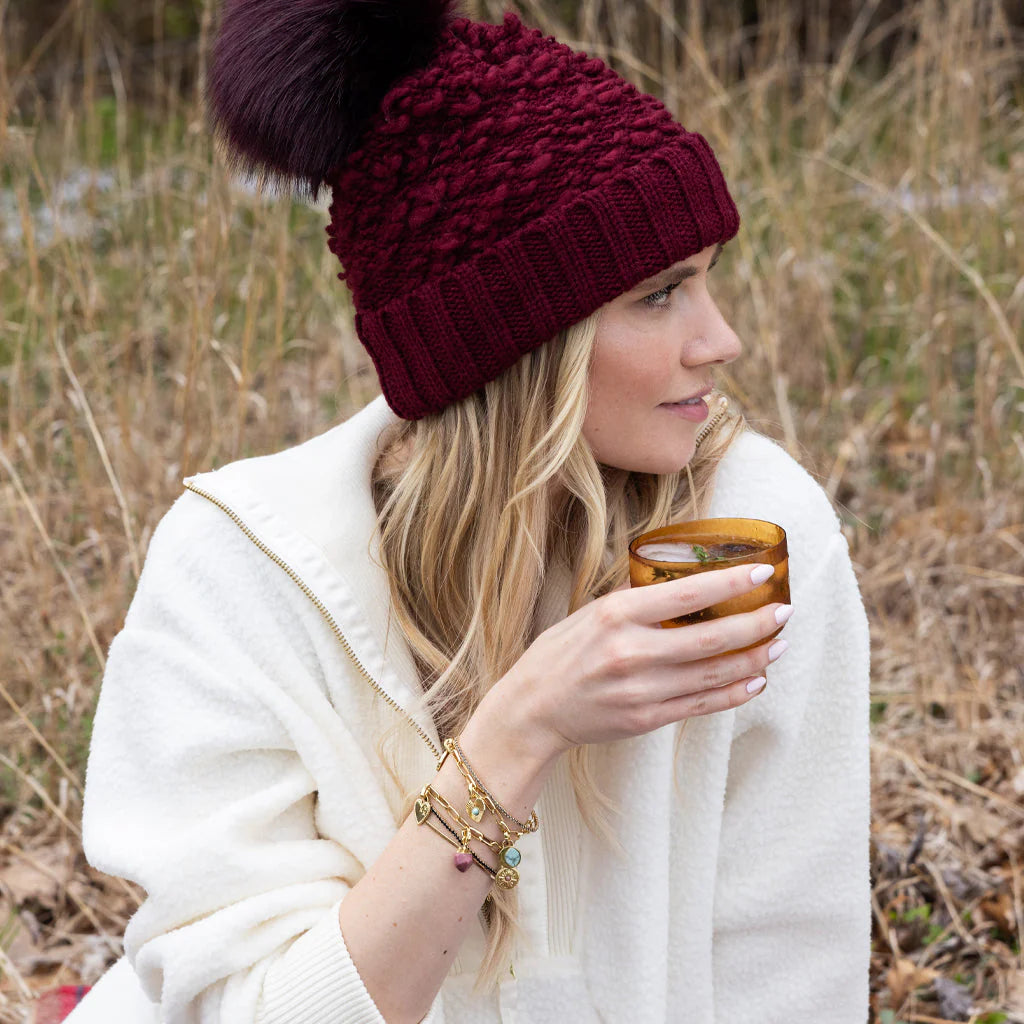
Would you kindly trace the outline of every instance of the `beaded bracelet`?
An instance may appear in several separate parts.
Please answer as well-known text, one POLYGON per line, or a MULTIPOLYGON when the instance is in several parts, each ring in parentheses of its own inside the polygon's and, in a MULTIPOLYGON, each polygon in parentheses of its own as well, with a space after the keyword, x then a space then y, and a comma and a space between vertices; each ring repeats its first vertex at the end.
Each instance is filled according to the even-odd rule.
MULTIPOLYGON (((424 786, 423 795, 429 800, 430 796, 453 817, 461 829, 467 846, 471 838, 498 852, 498 872, 495 880, 502 889, 514 889, 519 883, 519 873, 516 869, 522 860, 522 855, 516 848, 515 844, 523 835, 523 829, 514 830, 496 809, 491 796, 484 790, 482 794, 477 793, 474 782, 467 773, 461 751, 456 751, 455 741, 451 738, 444 741, 444 753, 436 764, 439 772, 447 757, 451 754, 468 786, 466 813, 475 821, 480 821, 485 810, 492 812, 502 830, 502 842, 489 839, 461 815, 458 810, 429 785, 424 786)), ((531 815, 531 820, 536 823, 537 813, 531 815)))
MULTIPOLYGON (((431 817, 437 820, 452 838, 450 841, 453 841, 461 851, 462 843, 458 834, 440 814, 432 806, 431 811, 431 817)), ((488 873, 492 879, 496 877, 496 870, 488 864, 473 851, 469 851, 475 863, 488 873)), ((427 825, 431 824, 428 820, 427 825)))
MULTIPOLYGON (((459 852, 467 852, 469 840, 474 839, 497 851, 499 858, 499 866, 496 873, 495 879, 500 888, 513 889, 519 883, 519 874, 516 869, 521 861, 521 854, 514 844, 515 840, 503 822, 499 822, 502 826, 504 835, 502 841, 493 840, 464 820, 457 810, 444 797, 427 784, 423 791, 423 797, 429 805, 431 797, 450 813, 462 831, 463 846, 459 852)), ((441 815, 430 805, 435 814, 439 819, 441 815)))
POLYGON ((475 863, 493 879, 496 877, 497 872, 468 848, 468 838, 465 834, 460 840, 458 835, 441 817, 431 805, 428 791, 430 787, 425 787, 416 801, 414 807, 415 818, 418 826, 426 825, 447 842, 456 848, 454 859, 455 867, 461 872, 465 872, 471 864, 475 863), (429 819, 434 816, 450 835, 443 833, 429 819))

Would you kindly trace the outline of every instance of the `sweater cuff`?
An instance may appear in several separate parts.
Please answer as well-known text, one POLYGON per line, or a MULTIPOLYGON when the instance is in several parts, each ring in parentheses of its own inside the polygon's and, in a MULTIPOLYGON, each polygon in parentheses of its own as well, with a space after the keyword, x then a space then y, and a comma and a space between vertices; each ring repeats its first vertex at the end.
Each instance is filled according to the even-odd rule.
POLYGON ((342 935, 339 920, 339 900, 315 926, 296 939, 288 949, 272 963, 265 976, 255 1024, 386 1024, 364 985, 350 956, 342 935))
MULTIPOLYGON (((270 966, 265 977, 255 1024, 387 1024, 365 987, 351 958, 341 931, 339 917, 340 900, 328 912, 324 919, 294 941, 287 951, 270 966)), ((443 1024, 444 1016, 438 997, 420 1024, 443 1024)))

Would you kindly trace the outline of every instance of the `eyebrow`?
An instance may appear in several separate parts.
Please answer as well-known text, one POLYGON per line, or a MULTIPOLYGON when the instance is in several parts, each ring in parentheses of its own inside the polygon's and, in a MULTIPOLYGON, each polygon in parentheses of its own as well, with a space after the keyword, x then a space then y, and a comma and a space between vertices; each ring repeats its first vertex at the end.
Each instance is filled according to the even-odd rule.
MULTIPOLYGON (((646 280, 641 282, 631 289, 630 293, 642 291, 646 293, 656 291, 663 287, 695 276, 699 273, 699 269, 691 265, 671 267, 646 280)), ((708 268, 713 267, 718 260, 724 248, 723 243, 718 243, 708 268)))

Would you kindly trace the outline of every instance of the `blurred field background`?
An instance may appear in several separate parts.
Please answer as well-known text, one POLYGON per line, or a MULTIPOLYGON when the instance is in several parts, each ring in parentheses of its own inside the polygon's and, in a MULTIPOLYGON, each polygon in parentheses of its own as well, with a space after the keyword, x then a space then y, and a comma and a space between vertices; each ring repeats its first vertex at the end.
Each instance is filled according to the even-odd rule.
MULTIPOLYGON (((878 1022, 1024 1021, 1024 342, 1024 3, 981 0, 798 0, 633 0, 480 0, 467 6, 476 16, 498 22, 504 8, 609 62, 710 138, 738 198, 744 225, 713 276, 713 288, 748 348, 731 375, 732 391, 757 428, 782 440, 820 480, 841 510, 871 621, 873 646, 874 940, 871 1012, 878 1022)), ((80 851, 81 782, 106 648, 123 620, 152 530, 188 473, 302 440, 336 422, 377 393, 372 367, 352 332, 350 304, 324 240, 325 212, 231 182, 207 132, 200 96, 216 14, 213 0, 0 0, 0 1024, 29 1021, 36 994, 61 984, 91 983, 114 957, 137 892, 90 869, 80 851)), ((794 1008, 794 1019, 829 1021, 828 1007, 794 1008)))

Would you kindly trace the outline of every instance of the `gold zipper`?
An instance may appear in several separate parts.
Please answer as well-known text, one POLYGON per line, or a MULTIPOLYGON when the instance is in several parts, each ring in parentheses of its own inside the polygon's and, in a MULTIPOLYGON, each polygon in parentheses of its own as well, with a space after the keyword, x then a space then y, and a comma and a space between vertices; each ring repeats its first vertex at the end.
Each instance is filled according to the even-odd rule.
POLYGON ((725 395, 719 394, 717 403, 718 407, 716 411, 712 413, 709 419, 701 428, 698 432, 695 439, 695 447, 698 447, 702 442, 714 429, 727 413, 729 408, 729 401, 725 395))
POLYGON ((217 498, 186 481, 185 488, 206 499, 226 514, 253 544, 287 574, 300 590, 314 605, 324 618, 332 632, 359 672, 374 690, 391 708, 404 716, 431 750, 436 761, 442 755, 418 723, 374 680, 359 660, 331 614, 311 589, 291 567, 256 536, 239 515, 217 498))

